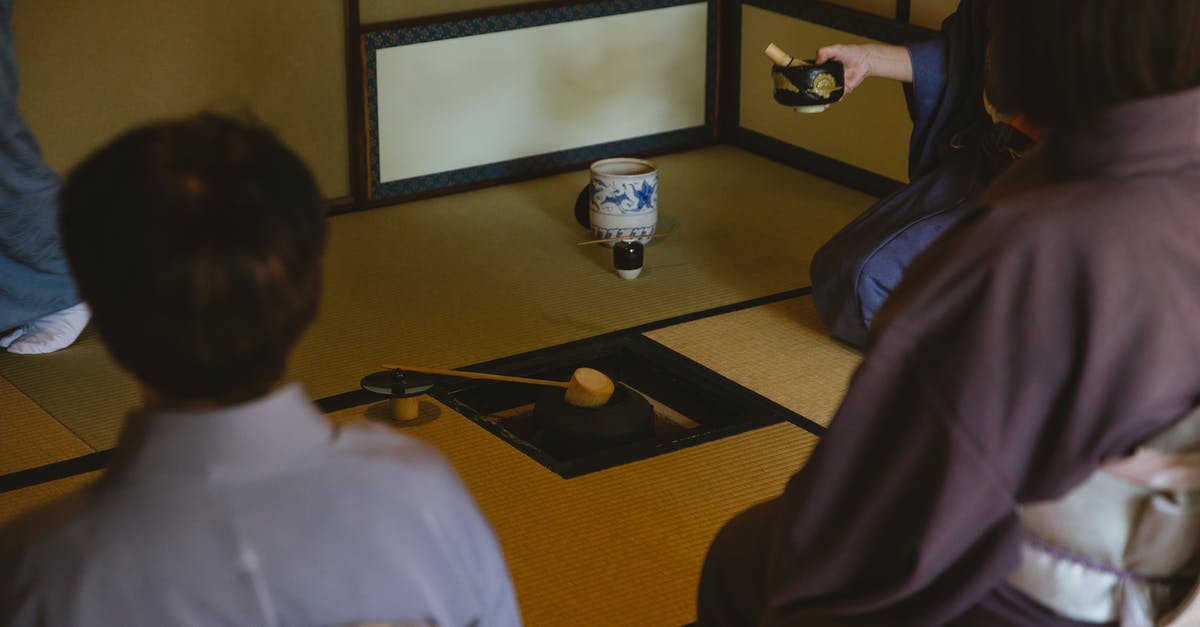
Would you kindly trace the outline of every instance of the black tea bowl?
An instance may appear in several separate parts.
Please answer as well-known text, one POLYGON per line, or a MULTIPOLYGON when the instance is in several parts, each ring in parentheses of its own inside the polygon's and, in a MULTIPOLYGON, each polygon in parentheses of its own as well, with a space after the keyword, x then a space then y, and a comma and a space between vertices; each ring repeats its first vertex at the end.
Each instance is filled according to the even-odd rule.
POLYGON ((788 66, 772 65, 772 74, 774 85, 773 97, 776 102, 782 105, 794 107, 801 111, 808 112, 823 111, 826 106, 841 99, 844 94, 844 68, 840 61, 831 61, 818 65, 806 61, 801 64, 788 66))

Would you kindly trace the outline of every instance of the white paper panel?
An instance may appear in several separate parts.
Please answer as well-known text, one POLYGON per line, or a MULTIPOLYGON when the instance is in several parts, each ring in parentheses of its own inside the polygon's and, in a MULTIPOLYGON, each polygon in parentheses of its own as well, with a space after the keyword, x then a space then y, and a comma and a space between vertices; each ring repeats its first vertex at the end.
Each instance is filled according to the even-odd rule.
POLYGON ((772 41, 797 58, 812 58, 818 47, 838 43, 865 43, 872 40, 743 4, 740 101, 740 126, 899 181, 907 181, 907 149, 911 128, 901 84, 887 79, 870 78, 846 98, 823 113, 803 114, 776 103, 772 98, 773 86, 770 72, 771 62, 761 52, 772 41))
POLYGON ((384 182, 703 125, 705 105, 705 60, 707 40, 707 3, 700 3, 396 47, 377 52, 380 180, 384 182))

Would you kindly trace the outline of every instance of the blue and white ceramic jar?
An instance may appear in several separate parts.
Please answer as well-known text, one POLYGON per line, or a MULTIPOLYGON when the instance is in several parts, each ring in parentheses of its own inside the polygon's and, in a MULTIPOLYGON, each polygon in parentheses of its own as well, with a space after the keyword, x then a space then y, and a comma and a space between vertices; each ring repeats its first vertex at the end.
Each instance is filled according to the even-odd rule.
POLYGON ((590 225, 596 239, 621 238, 637 238, 643 245, 649 241, 649 236, 655 233, 658 215, 658 171, 651 162, 640 159, 623 157, 596 161, 590 166, 591 182, 591 195, 589 211, 590 225))

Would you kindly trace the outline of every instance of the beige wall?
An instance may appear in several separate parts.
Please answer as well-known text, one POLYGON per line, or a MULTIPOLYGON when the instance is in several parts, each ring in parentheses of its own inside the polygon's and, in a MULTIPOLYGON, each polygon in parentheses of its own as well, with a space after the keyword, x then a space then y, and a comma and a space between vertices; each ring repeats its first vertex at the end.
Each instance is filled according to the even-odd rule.
MULTIPOLYGON (((21 73, 20 107, 39 141, 48 163, 63 173, 92 149, 121 130, 152 119, 210 109, 234 112, 250 111, 273 128, 310 163, 326 197, 349 194, 342 0, 175 0, 166 4, 155 0, 17 0, 13 20, 21 73)), ((513 0, 362 0, 361 19, 366 23, 516 4, 513 0)))
POLYGON ((22 77, 20 104, 51 165, 64 172, 92 148, 118 131, 149 119, 183 114, 207 107, 225 111, 250 111, 276 130, 311 163, 326 196, 344 195, 348 189, 341 4, 339 0, 296 2, 285 0, 186 0, 164 3, 153 0, 16 0, 14 24, 22 77))
POLYGON ((423 16, 447 14, 519 4, 527 4, 527 1, 516 2, 512 0, 361 0, 360 9, 360 18, 363 23, 371 23, 391 21, 423 16))

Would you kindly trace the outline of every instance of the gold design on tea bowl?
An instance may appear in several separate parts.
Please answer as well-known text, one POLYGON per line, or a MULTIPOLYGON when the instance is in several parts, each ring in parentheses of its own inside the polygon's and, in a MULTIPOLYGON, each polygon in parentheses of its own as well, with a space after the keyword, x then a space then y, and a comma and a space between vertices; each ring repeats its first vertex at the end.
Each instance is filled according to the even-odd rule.
POLYGON ((795 85, 788 77, 781 73, 773 73, 775 89, 796 93, 800 93, 800 88, 795 85))
POLYGON ((812 94, 822 99, 829 99, 833 93, 841 88, 832 74, 828 73, 820 73, 814 77, 812 88, 807 91, 812 94))

